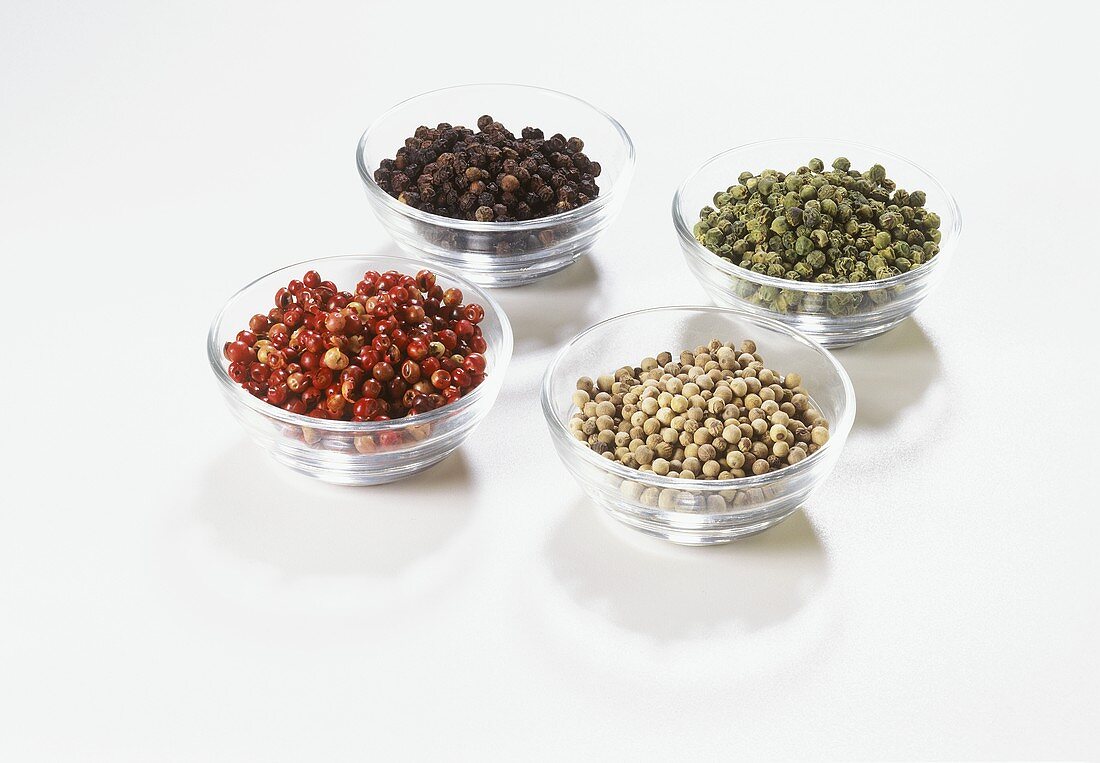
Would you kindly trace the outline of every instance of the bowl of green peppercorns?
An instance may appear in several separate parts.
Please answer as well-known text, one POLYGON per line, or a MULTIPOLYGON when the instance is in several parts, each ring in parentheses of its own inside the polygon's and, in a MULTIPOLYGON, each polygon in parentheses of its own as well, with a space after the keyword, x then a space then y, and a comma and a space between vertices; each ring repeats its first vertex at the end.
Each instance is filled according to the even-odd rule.
POLYGON ((673 199, 673 220, 688 265, 715 304, 737 307, 790 324, 829 348, 847 346, 887 332, 911 315, 941 278, 955 252, 961 232, 961 216, 954 198, 931 174, 906 158, 878 148, 836 139, 794 138, 763 141, 733 148, 706 161, 683 182, 673 199))

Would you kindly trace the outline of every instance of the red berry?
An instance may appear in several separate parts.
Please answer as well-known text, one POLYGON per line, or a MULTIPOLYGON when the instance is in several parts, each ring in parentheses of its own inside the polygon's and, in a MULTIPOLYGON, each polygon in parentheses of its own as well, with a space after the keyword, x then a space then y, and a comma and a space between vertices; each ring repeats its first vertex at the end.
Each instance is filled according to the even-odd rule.
POLYGON ((476 304, 468 304, 462 308, 462 313, 465 319, 474 324, 480 323, 484 318, 485 312, 483 306, 476 304))
POLYGON ((442 343, 445 348, 448 352, 452 351, 458 346, 458 337, 454 331, 447 329, 437 332, 437 340, 442 343))
POLYGON ((363 398, 373 399, 381 396, 383 391, 381 383, 374 379, 366 379, 361 386, 361 394, 363 398))
POLYGON ((460 319, 454 323, 454 332, 460 339, 467 339, 474 335, 474 324, 468 320, 464 319, 460 319))
POLYGON ((486 360, 485 356, 476 352, 468 355, 463 362, 463 367, 472 374, 480 374, 484 373, 486 366, 486 360))
POLYGON ((415 384, 421 378, 421 370, 419 365, 414 361, 410 359, 405 361, 401 366, 400 375, 403 380, 410 384, 415 384))
POLYGON ((396 375, 391 364, 381 361, 372 366, 372 375, 374 379, 384 384, 393 380, 396 375))
POLYGON ((248 366, 243 362, 231 362, 228 368, 228 374, 231 380, 239 384, 243 384, 248 381, 249 377, 248 366))
POLYGON ((463 295, 459 289, 455 288, 447 289, 442 296, 442 301, 445 306, 452 308, 458 307, 462 302, 463 295))
POLYGON ((406 354, 411 360, 418 361, 422 360, 428 355, 429 349, 429 345, 428 341, 422 338, 410 339, 406 347, 406 354))
POLYGON ((269 386, 266 396, 267 401, 275 405, 280 405, 286 401, 289 392, 287 387, 284 383, 283 385, 269 386))
MULTIPOLYGON (((311 270, 275 293, 274 305, 266 314, 258 312, 224 349, 230 378, 251 394, 291 412, 325 420, 383 421, 429 411, 454 401, 484 380, 486 342, 478 325, 486 315, 481 305, 463 305, 461 289, 443 289, 432 272, 424 270, 413 276, 388 269, 385 273, 366 271, 352 294, 311 270)), ((379 443, 398 444, 403 440, 398 432, 376 438, 379 443)))
POLYGON ((223 351, 226 358, 231 362, 246 362, 254 359, 254 353, 250 346, 240 341, 227 342, 223 351))

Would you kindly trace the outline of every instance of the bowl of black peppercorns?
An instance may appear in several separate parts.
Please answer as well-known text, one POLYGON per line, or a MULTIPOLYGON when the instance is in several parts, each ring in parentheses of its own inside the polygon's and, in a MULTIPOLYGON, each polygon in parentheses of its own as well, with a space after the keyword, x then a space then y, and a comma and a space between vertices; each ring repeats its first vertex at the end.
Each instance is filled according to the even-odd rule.
POLYGON ((505 84, 478 84, 445 88, 411 98, 388 110, 365 131, 357 147, 357 166, 371 207, 400 248, 434 264, 455 269, 475 283, 488 286, 519 286, 564 269, 587 252, 620 208, 633 172, 634 146, 622 125, 603 111, 571 95, 535 87, 505 84))

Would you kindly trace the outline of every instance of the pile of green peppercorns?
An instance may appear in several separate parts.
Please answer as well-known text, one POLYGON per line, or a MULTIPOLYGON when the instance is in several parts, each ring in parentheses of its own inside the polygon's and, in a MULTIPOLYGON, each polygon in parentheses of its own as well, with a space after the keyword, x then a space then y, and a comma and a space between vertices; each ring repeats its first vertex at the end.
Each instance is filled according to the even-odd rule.
POLYGON ((831 284, 858 283, 889 278, 925 264, 939 252, 940 216, 924 207, 926 199, 923 191, 906 192, 886 176, 885 168, 877 163, 864 172, 853 170, 848 159, 840 157, 827 172, 821 159, 814 158, 790 174, 768 169, 758 174, 742 172, 736 184, 714 195, 714 206, 703 207, 693 231, 695 238, 716 255, 753 272, 788 280, 831 284))

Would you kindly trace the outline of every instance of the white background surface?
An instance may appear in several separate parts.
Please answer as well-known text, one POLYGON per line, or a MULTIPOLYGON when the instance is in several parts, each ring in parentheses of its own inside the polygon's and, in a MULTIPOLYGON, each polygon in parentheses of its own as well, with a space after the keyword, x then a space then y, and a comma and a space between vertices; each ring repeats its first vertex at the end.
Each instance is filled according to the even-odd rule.
POLYGON ((348 3, 345 7, 262 3, 63 3, 6 0, 0 6, 0 250, 3 266, 3 485, 0 544, 0 755, 5 760, 338 760, 369 756, 678 758, 841 757, 1098 757, 1096 389, 1097 157, 1095 146, 1096 8, 1090 4, 701 4, 660 10, 629 4, 348 3), (595 320, 643 306, 705 299, 682 264, 668 214, 673 189, 692 167, 722 149, 751 140, 802 134, 832 135, 885 146, 926 166, 956 194, 966 219, 961 252, 946 281, 911 320, 886 337, 838 353, 858 389, 859 417, 838 469, 804 512, 758 538, 711 550, 670 547, 616 527, 585 500, 555 458, 536 403, 537 384, 555 346, 595 320), (287 472, 248 442, 221 403, 203 353, 206 325, 222 302, 251 277, 305 257, 381 250, 389 244, 364 201, 352 156, 361 129, 398 99, 444 85, 486 80, 521 81, 571 92, 614 113, 637 142, 638 170, 625 208, 592 257, 539 285, 498 293, 513 320, 518 349, 497 407, 456 456, 416 480, 369 490, 327 488, 287 472))

